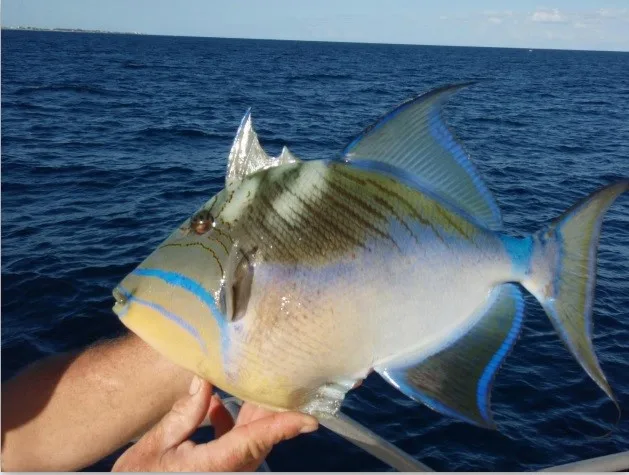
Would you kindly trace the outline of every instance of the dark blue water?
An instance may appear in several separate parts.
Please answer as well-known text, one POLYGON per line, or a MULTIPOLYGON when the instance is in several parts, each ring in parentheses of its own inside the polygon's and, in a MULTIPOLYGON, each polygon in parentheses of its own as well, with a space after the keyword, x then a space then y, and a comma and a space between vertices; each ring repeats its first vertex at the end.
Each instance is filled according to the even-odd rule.
MULTIPOLYGON (((123 329, 112 311, 111 289, 190 213, 221 188, 228 150, 242 115, 250 105, 263 146, 276 155, 285 142, 299 156, 310 159, 334 157, 358 131, 396 104, 432 87, 458 81, 486 80, 454 97, 446 109, 447 120, 461 137, 503 210, 507 227, 517 233, 529 233, 599 186, 629 174, 629 53, 612 53, 289 42, 2 31, 2 380, 33 360, 119 334, 123 329)), ((407 399, 375 375, 347 398, 345 411, 406 451, 438 470, 529 470, 629 449, 629 416, 625 416, 613 436, 599 440, 589 437, 606 432, 615 410, 564 349, 538 304, 528 297, 525 330, 497 379, 492 402, 501 433, 479 429, 437 414, 407 399)), ((596 350, 625 411, 629 413, 629 196, 622 197, 607 214, 600 241, 598 283, 594 311, 596 350)), ((279 446, 269 457, 272 470, 380 470, 388 467, 323 429, 279 446)), ((95 467, 106 470, 111 466, 111 457, 95 467)))

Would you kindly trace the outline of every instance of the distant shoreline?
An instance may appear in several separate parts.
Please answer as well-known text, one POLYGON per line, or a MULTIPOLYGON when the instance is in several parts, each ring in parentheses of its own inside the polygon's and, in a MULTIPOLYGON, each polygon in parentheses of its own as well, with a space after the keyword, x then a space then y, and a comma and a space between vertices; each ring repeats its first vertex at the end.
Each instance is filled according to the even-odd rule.
POLYGON ((82 29, 76 28, 50 28, 36 27, 26 26, 8 27, 2 26, 2 30, 32 31, 55 32, 78 33, 93 33, 110 34, 133 35, 145 35, 145 33, 135 32, 123 32, 103 30, 82 29))

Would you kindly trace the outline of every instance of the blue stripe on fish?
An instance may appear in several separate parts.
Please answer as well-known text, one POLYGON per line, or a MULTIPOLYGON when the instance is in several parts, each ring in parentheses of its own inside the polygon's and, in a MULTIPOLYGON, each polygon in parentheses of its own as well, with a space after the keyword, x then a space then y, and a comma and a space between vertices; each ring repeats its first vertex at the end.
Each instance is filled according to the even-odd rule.
MULTIPOLYGON (((398 384, 394 384, 397 388, 399 390, 405 394, 413 394, 412 397, 417 399, 428 407, 440 413, 471 424, 478 427, 479 423, 467 417, 436 400, 418 391, 410 385, 405 384, 402 379, 402 382, 398 384)), ((391 379, 387 378, 390 383, 394 383, 391 379)), ((396 382, 401 381, 396 379, 396 382)))
MULTIPOLYGON (((124 295, 129 303, 132 302, 152 309, 156 311, 169 320, 170 320, 187 332, 197 340, 203 351, 207 354, 207 347, 201 336, 195 328, 181 317, 167 310, 163 307, 153 302, 138 298, 134 296, 120 285, 118 288, 124 295)), ((122 320, 128 311, 129 306, 127 305, 123 311, 118 315, 122 320)))
POLYGON ((514 276, 518 279, 524 278, 531 271, 531 261, 533 250, 533 238, 529 236, 525 238, 518 238, 504 235, 500 235, 500 238, 508 254, 511 258, 514 276))
POLYGON ((491 388, 491 383, 495 374, 499 370, 502 363, 515 343, 521 329, 523 321, 524 301, 521 293, 518 288, 512 285, 512 298, 516 306, 515 314, 511 328, 502 344, 493 356, 480 377, 477 389, 477 404, 483 419, 490 422, 491 419, 486 402, 491 388))
POLYGON ((215 316, 224 317, 216 304, 214 297, 202 286, 196 281, 180 273, 158 269, 150 269, 140 268, 133 271, 133 274, 140 276, 157 278, 173 286, 178 287, 191 293, 211 309, 215 316))
POLYGON ((180 273, 158 269, 152 269, 140 268, 133 271, 132 274, 147 277, 156 278, 168 284, 182 289, 191 293, 208 307, 218 326, 221 336, 222 350, 227 350, 229 343, 228 333, 226 327, 227 321, 217 305, 213 295, 196 281, 180 273))

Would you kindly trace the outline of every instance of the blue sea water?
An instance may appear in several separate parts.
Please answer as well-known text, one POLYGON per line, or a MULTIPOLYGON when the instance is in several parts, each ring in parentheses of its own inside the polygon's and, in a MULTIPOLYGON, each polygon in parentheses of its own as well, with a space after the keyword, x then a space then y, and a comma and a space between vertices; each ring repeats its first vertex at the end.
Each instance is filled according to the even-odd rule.
MULTIPOLYGON (((250 106, 262 144, 275 155, 285 143, 299 156, 307 159, 334 158, 357 132, 398 103, 430 88, 458 81, 483 80, 452 98, 445 111, 446 118, 463 142, 503 210, 507 228, 516 233, 530 233, 599 186, 629 175, 629 53, 379 45, 13 31, 3 30, 2 45, 2 381, 36 359, 120 334, 123 330, 112 310, 111 289, 187 216, 222 187, 227 153, 243 113, 250 106)), ((442 416, 403 396, 375 375, 347 397, 344 411, 437 470, 531 470, 629 449, 629 415, 625 416, 612 436, 595 440, 615 419, 615 409, 565 350, 536 301, 528 297, 524 332, 496 380, 492 400, 500 432, 491 432, 442 416)), ((625 411, 629 414, 629 196, 624 196, 607 212, 600 240, 597 289, 594 307, 594 341, 604 369, 625 411)), ((278 446, 267 460, 273 471, 381 470, 389 467, 323 429, 278 446)), ((114 456, 89 469, 109 470, 114 456)))

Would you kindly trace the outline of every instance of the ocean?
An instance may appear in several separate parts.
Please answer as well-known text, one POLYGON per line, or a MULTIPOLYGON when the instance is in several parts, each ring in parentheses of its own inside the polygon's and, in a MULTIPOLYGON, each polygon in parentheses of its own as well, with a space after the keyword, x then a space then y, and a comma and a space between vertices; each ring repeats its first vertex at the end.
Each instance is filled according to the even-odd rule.
MULTIPOLYGON (((2 381, 36 359, 119 335, 124 330, 112 311, 114 286, 186 217, 222 187, 227 156, 239 122, 249 106, 262 143, 269 153, 278 154, 284 144, 303 159, 335 158, 353 136, 395 105, 433 87, 460 81, 480 81, 456 95, 445 108, 446 120, 460 137, 502 209, 507 229, 516 234, 531 233, 597 187, 629 175, 629 57, 628 53, 361 44, 12 31, 3 30, 2 35, 2 381)), ((612 405, 566 351, 537 302, 528 295, 524 331, 497 378, 492 399, 499 432, 487 431, 440 415, 402 395, 375 374, 346 398, 343 411, 436 470, 532 470, 629 449, 629 416, 625 415, 612 435, 601 439, 591 437, 606 432, 617 416, 612 405)), ((625 195, 607 213, 600 238, 597 288, 594 306, 594 342, 602 365, 625 411, 629 415, 629 197, 625 195)), ((267 459, 272 471, 385 470, 389 467, 324 429, 279 445, 267 459)), ((86 470, 109 470, 116 456, 111 456, 86 470)))

